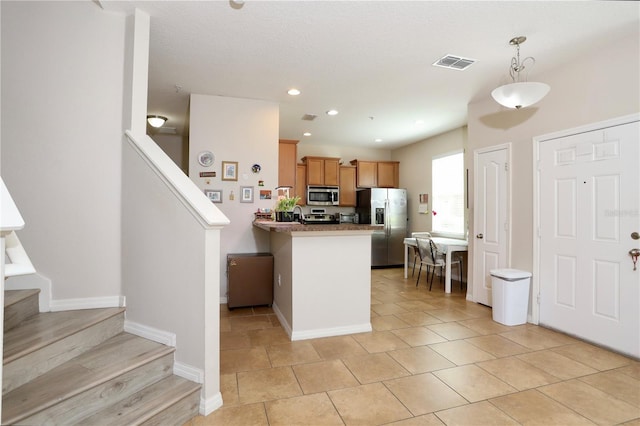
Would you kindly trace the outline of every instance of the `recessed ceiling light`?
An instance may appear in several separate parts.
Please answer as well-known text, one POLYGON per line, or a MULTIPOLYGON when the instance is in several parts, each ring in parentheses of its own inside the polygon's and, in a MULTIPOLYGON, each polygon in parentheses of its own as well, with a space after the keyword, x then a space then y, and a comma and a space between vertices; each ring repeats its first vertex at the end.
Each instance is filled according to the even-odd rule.
POLYGON ((326 112, 327 115, 334 116, 338 114, 338 111, 334 109, 331 109, 326 112))
POLYGON ((292 96, 295 96, 300 95, 301 91, 295 88, 290 88, 287 93, 292 96))
POLYGON ((383 141, 384 140, 380 138, 376 138, 375 141, 376 142, 378 143, 383 141))
POLYGON ((311 136, 311 133, 309 132, 305 132, 304 131, 303 136, 308 136, 306 137, 311 136))
POLYGON ((424 120, 417 120, 416 119, 415 124, 417 127, 421 127, 424 126, 425 123, 424 120))

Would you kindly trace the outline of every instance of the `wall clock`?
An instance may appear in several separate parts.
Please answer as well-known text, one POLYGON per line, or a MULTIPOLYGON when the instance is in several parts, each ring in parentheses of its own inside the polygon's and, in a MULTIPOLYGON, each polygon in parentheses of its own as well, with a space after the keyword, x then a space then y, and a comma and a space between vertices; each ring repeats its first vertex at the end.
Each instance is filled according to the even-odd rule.
POLYGON ((203 151, 198 154, 198 160, 199 164, 205 167, 207 167, 211 166, 214 162, 215 157, 213 153, 209 151, 203 151))

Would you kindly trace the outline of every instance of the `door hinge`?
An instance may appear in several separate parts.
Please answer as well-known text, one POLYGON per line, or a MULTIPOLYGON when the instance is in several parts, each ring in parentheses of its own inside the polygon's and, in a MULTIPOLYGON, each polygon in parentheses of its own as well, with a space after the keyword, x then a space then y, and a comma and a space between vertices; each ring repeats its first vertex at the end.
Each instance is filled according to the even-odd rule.
POLYGON ((507 171, 509 170, 509 166, 508 163, 505 163, 504 166, 504 170, 507 171))
POLYGON ((541 298, 539 293, 538 292, 536 299, 538 305, 540 305, 540 302, 541 298))

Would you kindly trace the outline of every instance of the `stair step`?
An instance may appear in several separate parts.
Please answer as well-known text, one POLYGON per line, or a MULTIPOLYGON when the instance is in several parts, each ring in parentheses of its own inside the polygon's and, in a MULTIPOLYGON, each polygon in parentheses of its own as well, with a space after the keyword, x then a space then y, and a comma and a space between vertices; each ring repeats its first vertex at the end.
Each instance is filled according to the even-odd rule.
POLYGON ((172 371, 174 348, 126 333, 121 333, 17 388, 3 396, 2 424, 66 424, 78 422, 100 410, 121 400, 170 375, 172 371))
POLYGON ((123 331, 124 315, 124 308, 106 308, 85 310, 41 313, 24 321, 19 325, 7 331, 4 336, 3 394, 8 392, 24 384, 42 374, 87 351, 123 331))
POLYGON ((4 309, 4 332, 14 327, 27 318, 37 315, 39 312, 39 289, 31 289, 27 290, 5 290, 4 309))
POLYGON ((173 375, 147 387, 126 399, 105 409, 98 412, 90 417, 84 419, 80 422, 85 425, 104 424, 116 426, 151 424, 166 425, 170 424, 181 425, 198 414, 201 385, 173 375))

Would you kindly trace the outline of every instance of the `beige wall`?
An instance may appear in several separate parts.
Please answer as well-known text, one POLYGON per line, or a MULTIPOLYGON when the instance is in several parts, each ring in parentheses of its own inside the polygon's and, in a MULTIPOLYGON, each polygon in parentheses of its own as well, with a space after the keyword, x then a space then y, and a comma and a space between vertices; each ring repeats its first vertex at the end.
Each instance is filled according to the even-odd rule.
MULTIPOLYGON (((473 153, 475 149, 506 143, 512 143, 512 232, 511 267, 531 271, 533 266, 533 137, 633 113, 640 112, 640 69, 639 65, 640 35, 637 27, 631 28, 627 37, 619 40, 609 40, 606 45, 596 46, 588 56, 578 58, 547 73, 539 75, 533 74, 530 78, 548 83, 551 87, 550 94, 535 106, 521 110, 506 110, 489 98, 469 105, 468 132, 468 153, 466 159, 470 180, 470 219, 473 218, 473 153)), ((473 238, 470 242, 470 259, 473 252, 473 238)), ((473 224, 471 219, 469 234, 473 236, 473 224)), ((543 61, 544 57, 538 57, 537 61, 543 61)))
POLYGON ((429 210, 431 210, 432 194, 432 185, 431 162, 433 157, 464 150, 467 142, 467 128, 463 127, 392 151, 392 159, 400 162, 400 187, 407 188, 409 220, 408 232, 425 231, 431 231, 432 219, 431 214, 418 214, 418 196, 422 193, 429 193, 429 210))

